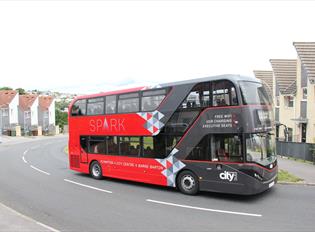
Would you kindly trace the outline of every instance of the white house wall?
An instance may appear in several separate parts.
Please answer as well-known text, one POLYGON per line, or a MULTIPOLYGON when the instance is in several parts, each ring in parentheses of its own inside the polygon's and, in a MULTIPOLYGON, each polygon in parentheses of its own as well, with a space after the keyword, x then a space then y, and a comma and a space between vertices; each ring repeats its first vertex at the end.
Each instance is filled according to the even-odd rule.
POLYGON ((38 110, 39 102, 38 97, 37 97, 33 104, 31 108, 31 125, 33 126, 37 126, 38 124, 38 110))
POLYGON ((19 94, 17 93, 15 97, 13 99, 9 105, 9 120, 11 125, 14 124, 18 124, 18 112, 19 98, 19 94))
POLYGON ((49 108, 49 125, 55 125, 55 99, 54 99, 49 108))

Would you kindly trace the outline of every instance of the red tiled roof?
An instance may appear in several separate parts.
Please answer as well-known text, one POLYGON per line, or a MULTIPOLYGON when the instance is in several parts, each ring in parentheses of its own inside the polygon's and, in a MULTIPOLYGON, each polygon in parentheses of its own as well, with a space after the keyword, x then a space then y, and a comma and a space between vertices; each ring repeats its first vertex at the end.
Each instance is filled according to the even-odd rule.
POLYGON ((53 101, 53 97, 51 96, 39 96, 39 106, 42 111, 44 111, 48 110, 48 109, 52 103, 53 101))
POLYGON ((0 108, 8 107, 8 106, 14 98, 16 96, 17 92, 18 91, 12 90, 0 90, 0 108))
POLYGON ((33 95, 29 94, 30 95, 20 95, 19 98, 19 106, 21 109, 21 110, 25 111, 30 109, 33 104, 38 96, 37 95, 33 95))

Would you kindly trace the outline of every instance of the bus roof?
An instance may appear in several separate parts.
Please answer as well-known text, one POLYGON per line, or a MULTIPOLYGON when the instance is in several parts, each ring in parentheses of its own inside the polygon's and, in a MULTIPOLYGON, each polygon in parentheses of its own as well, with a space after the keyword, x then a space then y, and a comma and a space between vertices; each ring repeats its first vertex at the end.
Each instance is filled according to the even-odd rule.
POLYGON ((148 87, 150 86, 144 86, 125 89, 120 90, 116 90, 107 92, 103 92, 95 94, 87 95, 83 95, 76 98, 77 99, 82 99, 98 97, 111 95, 118 94, 128 93, 143 90, 158 88, 169 87, 179 85, 190 84, 202 82, 220 80, 224 79, 228 80, 233 81, 233 82, 242 80, 245 81, 249 81, 260 82, 260 80, 256 78, 252 77, 244 76, 233 74, 226 74, 222 75, 212 76, 207 77, 192 79, 181 81, 167 83, 159 84, 154 86, 148 87))

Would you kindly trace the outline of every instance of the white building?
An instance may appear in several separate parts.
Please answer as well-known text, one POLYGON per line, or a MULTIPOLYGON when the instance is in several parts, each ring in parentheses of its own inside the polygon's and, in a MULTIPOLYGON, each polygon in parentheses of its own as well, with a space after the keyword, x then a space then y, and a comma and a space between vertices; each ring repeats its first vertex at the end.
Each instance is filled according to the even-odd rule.
POLYGON ((36 95, 29 94, 25 95, 20 95, 19 98, 19 123, 24 130, 24 132, 29 131, 31 131, 37 129, 38 123, 38 113, 39 103, 38 96, 36 95))
POLYGON ((39 96, 39 100, 38 119, 38 125, 42 127, 43 131, 48 131, 54 128, 55 126, 55 101, 53 97, 51 96, 39 96))
POLYGON ((18 125, 18 113, 19 95, 17 91, 13 90, 0 90, 0 129, 3 130, 10 130, 17 125, 18 125))

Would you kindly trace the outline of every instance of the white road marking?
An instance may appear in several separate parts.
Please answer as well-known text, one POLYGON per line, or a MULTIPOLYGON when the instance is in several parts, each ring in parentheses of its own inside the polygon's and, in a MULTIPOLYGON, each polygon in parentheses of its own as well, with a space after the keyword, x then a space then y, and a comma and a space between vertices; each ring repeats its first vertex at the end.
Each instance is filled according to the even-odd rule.
POLYGON ((73 181, 66 179, 64 179, 64 181, 74 184, 84 187, 99 191, 107 193, 113 193, 110 191, 102 189, 87 185, 83 184, 73 181))
POLYGON ((38 171, 44 174, 49 175, 51 174, 49 173, 44 171, 32 165, 30 165, 31 169, 32 167, 33 169, 38 171))
POLYGON ((29 150, 28 149, 24 151, 23 154, 23 155, 27 155, 26 154, 29 150))
POLYGON ((37 221, 36 220, 29 217, 14 210, 15 209, 10 208, 5 205, 1 203, 0 203, 2 207, 3 207, 15 214, 29 221, 36 223, 36 224, 45 228, 53 232, 60 232, 60 231, 44 224, 37 221))
POLYGON ((35 223, 53 232, 60 232, 60 231, 53 228, 42 223, 38 222, 35 223))
POLYGON ((22 158, 25 164, 26 163, 27 165, 27 162, 24 156, 22 158))
POLYGON ((256 214, 240 212, 230 211, 214 209, 206 208, 197 207, 186 205, 176 204, 167 202, 159 201, 148 199, 146 201, 154 203, 166 205, 178 207, 191 209, 205 211, 215 212, 219 213, 232 214, 245 216, 262 217, 262 215, 260 214, 256 214))

